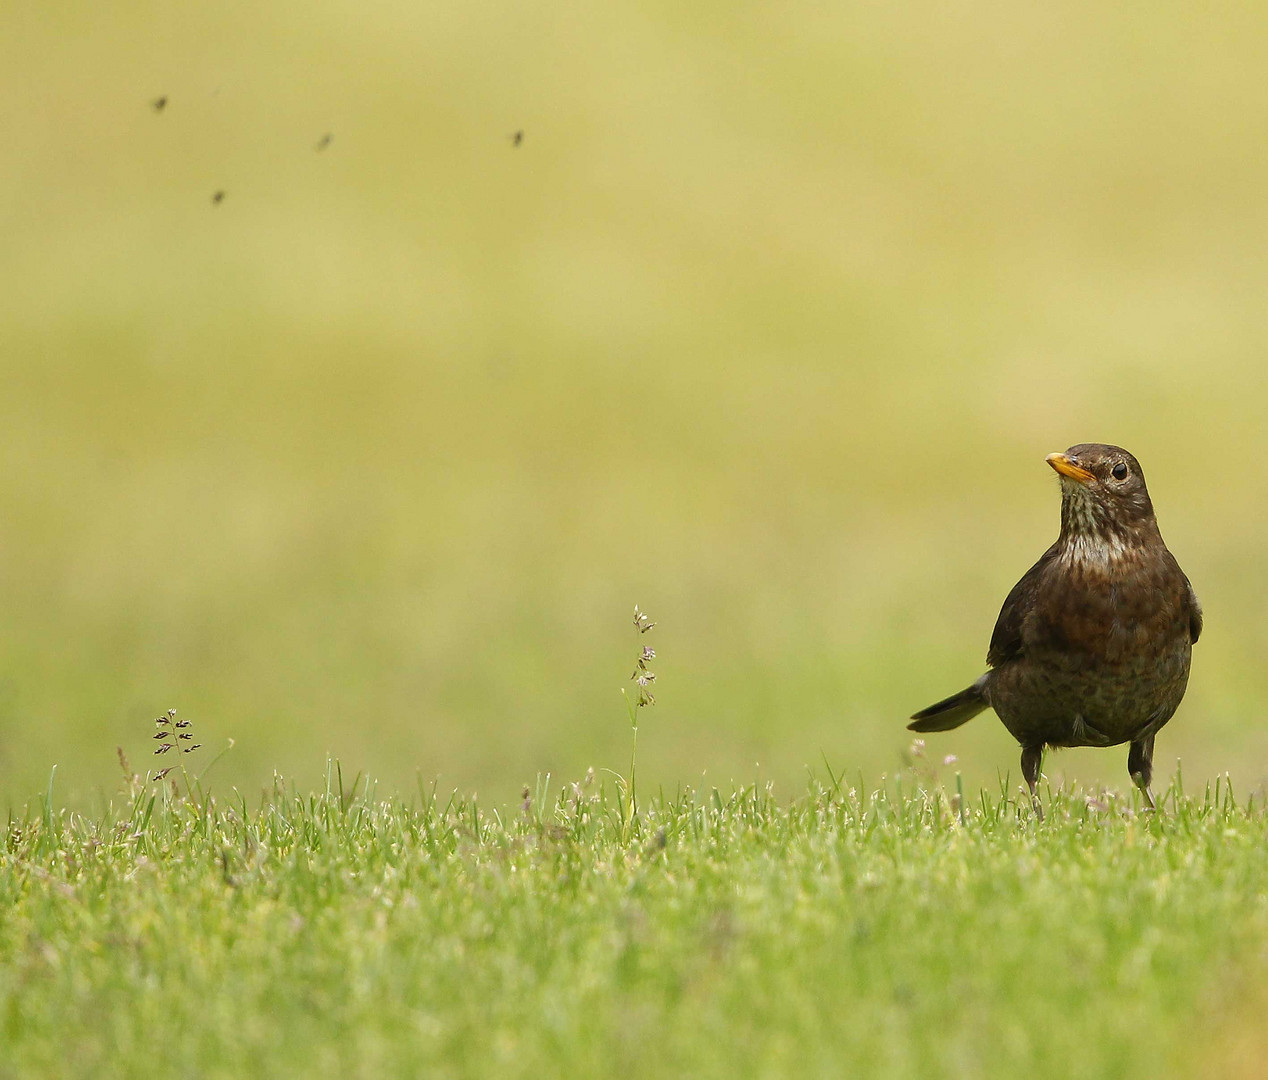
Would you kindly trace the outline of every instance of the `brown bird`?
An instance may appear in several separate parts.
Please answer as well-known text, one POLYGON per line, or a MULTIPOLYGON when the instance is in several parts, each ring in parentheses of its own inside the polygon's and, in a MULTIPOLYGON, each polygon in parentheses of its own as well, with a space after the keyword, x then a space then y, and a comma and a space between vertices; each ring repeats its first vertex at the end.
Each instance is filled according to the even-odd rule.
POLYGON ((1062 493, 1060 537, 1010 591, 1000 612, 987 652, 988 671, 968 688, 915 714, 908 728, 922 733, 956 728, 990 706, 1022 747, 1021 766, 1038 817, 1043 818, 1036 788, 1045 747, 1110 746, 1129 742, 1128 771, 1151 807, 1156 806, 1150 787, 1155 736, 1178 708, 1188 683, 1192 647, 1202 631, 1202 610, 1189 581, 1162 539, 1140 465, 1130 453, 1112 444, 1079 444, 1045 459, 1059 475, 1062 493))

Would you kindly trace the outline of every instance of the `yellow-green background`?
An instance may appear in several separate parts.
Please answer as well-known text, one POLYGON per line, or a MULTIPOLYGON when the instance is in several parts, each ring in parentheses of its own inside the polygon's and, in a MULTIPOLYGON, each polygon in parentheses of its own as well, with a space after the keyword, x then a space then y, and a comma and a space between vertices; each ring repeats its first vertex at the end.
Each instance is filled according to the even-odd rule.
MULTIPOLYGON (((41 788, 55 762, 63 795, 84 800, 115 785, 117 744, 144 764, 152 716, 175 705, 211 749, 235 739, 216 781, 252 790, 278 770, 318 780, 327 753, 402 787, 421 778, 502 800, 536 775, 625 765, 629 736, 619 693, 638 643, 627 621, 636 601, 654 616, 660 704, 644 716, 639 771, 649 785, 775 778, 787 793, 822 759, 872 780, 901 762, 907 714, 976 677, 1000 600, 1056 533, 1058 492, 1042 455, 1081 440, 1119 441, 1143 459, 1165 533, 1208 609, 1188 699, 1158 744, 1164 773, 1180 755, 1191 778, 1228 770, 1245 791, 1267 777, 1268 446, 1268 17, 1259 5, 1124 4, 296 3, 43 5, 3 0, 0 73, 0 800, 19 804, 41 788)), ((1009 736, 988 716, 929 745, 958 756, 972 783, 1017 766, 1009 736)), ((1124 752, 1074 751, 1049 761, 1048 774, 1125 783, 1124 752)))

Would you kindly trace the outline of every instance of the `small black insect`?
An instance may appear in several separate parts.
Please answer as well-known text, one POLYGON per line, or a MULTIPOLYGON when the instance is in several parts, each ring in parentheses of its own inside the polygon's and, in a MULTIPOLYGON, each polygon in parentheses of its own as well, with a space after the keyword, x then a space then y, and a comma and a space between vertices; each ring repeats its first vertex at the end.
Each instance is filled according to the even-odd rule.
POLYGON ((214 192, 211 199, 212 205, 219 205, 224 200, 226 193, 223 189, 214 192))
POLYGON ((165 108, 168 102, 167 96, 163 95, 155 99, 151 102, 151 106, 156 113, 161 113, 165 108))
POLYGON ((315 151, 320 152, 325 150, 331 143, 333 139, 333 134, 328 132, 322 136, 315 146, 315 151))
POLYGON ((524 137, 524 132, 522 129, 515 131, 511 137, 512 146, 517 148, 522 144, 524 137))

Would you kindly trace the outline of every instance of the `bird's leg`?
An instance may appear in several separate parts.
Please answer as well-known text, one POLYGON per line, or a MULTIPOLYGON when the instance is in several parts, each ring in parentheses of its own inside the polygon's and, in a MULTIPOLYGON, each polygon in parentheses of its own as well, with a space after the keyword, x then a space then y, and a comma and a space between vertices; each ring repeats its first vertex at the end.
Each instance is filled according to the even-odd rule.
POLYGON ((1141 791, 1150 811, 1157 811, 1156 802, 1150 787, 1152 772, 1152 758, 1154 746, 1154 735, 1151 734, 1144 739, 1130 743, 1128 762, 1128 770, 1132 780, 1141 791))
POLYGON ((1043 753, 1043 745, 1035 747, 1024 747, 1021 756, 1021 767, 1023 776, 1028 786, 1032 800, 1032 805, 1038 820, 1042 821, 1044 817, 1042 805, 1037 794, 1037 785, 1043 753))

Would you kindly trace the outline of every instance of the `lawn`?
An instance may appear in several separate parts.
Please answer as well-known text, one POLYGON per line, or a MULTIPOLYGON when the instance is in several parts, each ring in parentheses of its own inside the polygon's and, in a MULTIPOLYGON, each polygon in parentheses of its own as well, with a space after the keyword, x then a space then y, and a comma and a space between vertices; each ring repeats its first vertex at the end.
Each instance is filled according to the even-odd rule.
POLYGON ((0 856, 0 1076, 418 1076, 1107 1077, 1255 1076, 1263 1054, 1262 969, 1268 949, 1268 817, 1220 781, 1186 793, 1176 778, 1151 817, 1131 794, 1047 791, 1048 820, 1036 822, 1025 798, 1005 785, 960 799, 953 777, 944 789, 919 762, 874 791, 829 775, 788 801, 759 786, 658 794, 631 814, 622 777, 536 785, 517 805, 495 808, 425 790, 403 800, 331 767, 315 792, 278 780, 256 800, 218 795, 129 776, 109 807, 92 817, 41 806, 10 822, 0 856))

